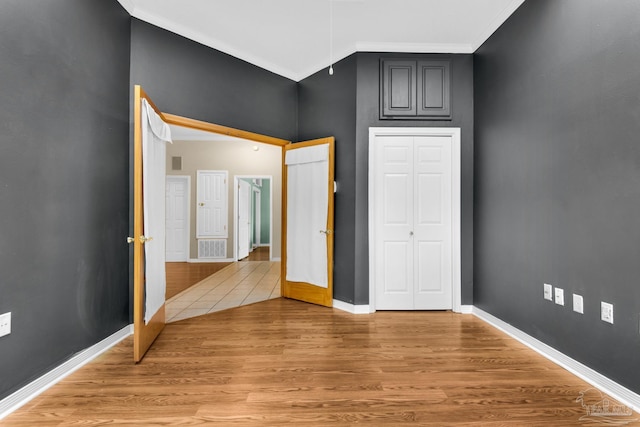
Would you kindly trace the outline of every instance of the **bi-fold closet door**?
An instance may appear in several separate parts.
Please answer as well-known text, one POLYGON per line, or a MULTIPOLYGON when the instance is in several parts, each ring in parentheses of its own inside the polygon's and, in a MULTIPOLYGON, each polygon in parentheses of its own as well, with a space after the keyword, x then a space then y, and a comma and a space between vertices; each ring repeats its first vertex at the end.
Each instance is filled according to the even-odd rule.
POLYGON ((375 232, 375 305, 378 310, 411 310, 452 309, 452 149, 451 136, 382 135, 376 137, 374 144, 374 161, 376 198, 374 202, 375 232))

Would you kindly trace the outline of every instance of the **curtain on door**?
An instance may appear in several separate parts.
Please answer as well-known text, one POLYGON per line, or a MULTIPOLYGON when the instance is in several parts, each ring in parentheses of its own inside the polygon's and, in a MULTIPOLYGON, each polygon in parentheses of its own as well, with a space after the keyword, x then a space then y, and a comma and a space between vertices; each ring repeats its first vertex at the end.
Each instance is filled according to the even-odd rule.
POLYGON ((166 283, 165 260, 165 221, 166 149, 166 142, 171 142, 170 128, 154 110, 147 101, 143 100, 142 114, 143 184, 144 235, 149 239, 145 244, 145 322, 146 324, 163 305, 165 301, 166 283))
POLYGON ((328 194, 327 190, 328 174, 329 145, 325 144, 288 151, 285 160, 287 167, 287 254, 286 265, 287 271, 286 280, 296 282, 306 282, 326 289, 328 285, 327 270, 327 245, 326 236, 328 205, 328 194))

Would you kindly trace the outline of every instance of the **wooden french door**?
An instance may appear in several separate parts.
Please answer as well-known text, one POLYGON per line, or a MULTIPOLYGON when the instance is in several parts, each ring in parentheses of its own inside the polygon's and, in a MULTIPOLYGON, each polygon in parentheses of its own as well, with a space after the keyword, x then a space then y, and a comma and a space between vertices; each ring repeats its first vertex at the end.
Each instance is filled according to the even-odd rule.
MULTIPOLYGON (((282 296, 289 298, 325 306, 331 307, 333 300, 333 268, 334 218, 334 176, 335 142, 333 137, 319 139, 290 144, 283 147, 283 184, 282 193, 283 201, 282 216, 283 220, 282 235, 282 259, 281 290, 282 296), (287 154, 297 150, 302 150, 312 147, 318 147, 326 145, 328 154, 326 162, 322 162, 323 167, 327 167, 326 174, 321 174, 326 180, 325 184, 327 199, 326 208, 326 224, 315 224, 302 220, 297 223, 302 223, 305 230, 301 230, 301 234, 306 234, 313 239, 322 238, 326 247, 326 281, 321 286, 307 281, 289 280, 288 275, 288 262, 293 255, 304 254, 304 249, 290 249, 288 243, 290 234, 296 232, 289 227, 293 216, 300 216, 290 199, 289 167, 287 163, 287 154)), ((310 264, 317 263, 324 266, 325 260, 319 258, 302 260, 310 264)))
POLYGON ((165 309, 164 305, 154 314, 152 318, 145 322, 145 257, 144 244, 154 244, 148 239, 153 236, 144 236, 143 176, 142 103, 144 98, 159 116, 164 117, 160 111, 140 86, 136 85, 134 89, 134 236, 128 240, 134 245, 134 263, 133 267, 134 289, 134 362, 140 362, 151 345, 163 329, 165 325, 165 309))

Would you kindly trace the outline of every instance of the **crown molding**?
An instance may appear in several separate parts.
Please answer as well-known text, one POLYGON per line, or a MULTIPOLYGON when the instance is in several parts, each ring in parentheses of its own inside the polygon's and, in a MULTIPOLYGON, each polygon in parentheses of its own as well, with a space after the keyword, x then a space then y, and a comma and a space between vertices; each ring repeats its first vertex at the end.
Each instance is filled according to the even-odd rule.
POLYGON ((127 11, 132 17, 135 10, 135 6, 132 0, 117 0, 126 11, 127 11))
POLYGON ((359 42, 355 45, 358 52, 391 52, 414 53, 458 53, 469 54, 474 52, 472 44, 454 44, 444 43, 440 44, 434 43, 397 43, 375 42, 359 42))
POLYGON ((209 37, 202 33, 159 16, 147 10, 136 9, 132 16, 143 21, 171 32, 211 48, 222 52, 261 68, 289 79, 296 81, 296 73, 288 69, 281 67, 262 58, 241 51, 218 39, 209 37))
POLYGON ((472 44, 473 49, 472 52, 474 52, 483 45, 499 27, 523 4, 525 0, 512 0, 491 22, 484 30, 479 33, 478 37, 475 38, 475 43, 472 44))

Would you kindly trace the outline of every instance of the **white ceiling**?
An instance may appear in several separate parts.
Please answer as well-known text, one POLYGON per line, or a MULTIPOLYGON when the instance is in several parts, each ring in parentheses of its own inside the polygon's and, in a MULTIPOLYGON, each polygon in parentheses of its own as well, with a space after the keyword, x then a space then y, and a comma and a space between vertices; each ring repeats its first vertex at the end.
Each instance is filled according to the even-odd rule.
POLYGON ((186 37, 296 81, 300 80, 357 51, 367 52, 473 53, 525 0, 118 0, 132 16, 186 37), (333 56, 330 60, 330 9, 333 8, 333 56))

